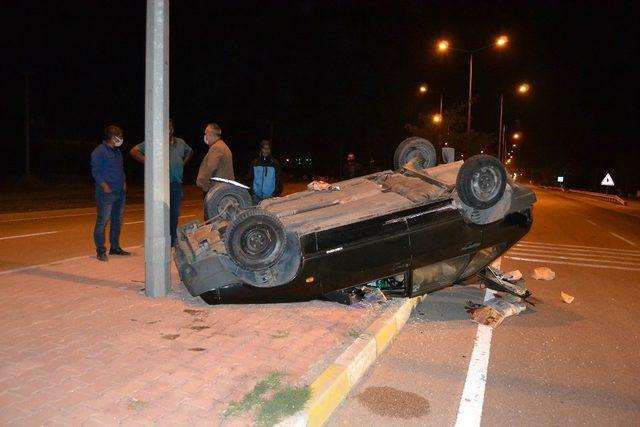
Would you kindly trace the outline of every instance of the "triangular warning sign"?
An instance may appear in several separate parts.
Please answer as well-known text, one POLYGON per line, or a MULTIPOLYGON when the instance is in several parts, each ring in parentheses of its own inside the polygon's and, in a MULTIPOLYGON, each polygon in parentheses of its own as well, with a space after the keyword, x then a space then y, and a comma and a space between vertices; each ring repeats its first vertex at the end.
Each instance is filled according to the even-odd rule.
POLYGON ((615 185, 613 180, 610 174, 608 172, 602 181, 601 184, 601 185, 606 186, 613 186, 615 185))

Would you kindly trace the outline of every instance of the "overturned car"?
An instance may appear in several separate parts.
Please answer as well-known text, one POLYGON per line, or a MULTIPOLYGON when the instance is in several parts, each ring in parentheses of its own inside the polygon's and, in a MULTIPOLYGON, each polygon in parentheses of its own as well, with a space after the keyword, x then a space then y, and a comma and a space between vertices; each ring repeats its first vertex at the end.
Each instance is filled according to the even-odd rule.
POLYGON ((308 190, 264 201, 254 208, 246 188, 234 182, 220 182, 206 195, 205 208, 210 219, 204 223, 194 221, 179 228, 175 260, 182 281, 192 295, 201 297, 210 304, 235 303, 290 302, 321 298, 335 291, 391 276, 404 277, 395 293, 409 297, 444 288, 477 274, 527 233, 532 225, 532 206, 536 199, 532 190, 510 181, 503 165, 495 158, 487 155, 478 155, 465 160, 436 165, 436 152, 432 144, 422 138, 412 137, 399 144, 394 156, 394 171, 388 170, 334 184, 324 191, 308 190))

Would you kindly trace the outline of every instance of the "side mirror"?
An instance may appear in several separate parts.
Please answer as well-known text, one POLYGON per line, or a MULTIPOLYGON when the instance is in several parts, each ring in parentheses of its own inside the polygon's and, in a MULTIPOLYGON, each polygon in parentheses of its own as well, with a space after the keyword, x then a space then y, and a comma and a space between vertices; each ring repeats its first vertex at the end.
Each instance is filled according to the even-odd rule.
POLYGON ((443 147, 442 150, 442 156, 444 163, 451 163, 455 161, 455 149, 451 147, 443 147))

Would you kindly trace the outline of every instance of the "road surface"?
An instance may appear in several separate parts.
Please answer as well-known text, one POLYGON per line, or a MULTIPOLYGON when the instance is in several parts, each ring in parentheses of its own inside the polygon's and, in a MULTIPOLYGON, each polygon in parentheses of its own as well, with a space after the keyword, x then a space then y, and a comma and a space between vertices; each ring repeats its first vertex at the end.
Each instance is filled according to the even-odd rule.
POLYGON ((533 230, 502 259, 504 271, 520 269, 526 278, 528 286, 541 302, 518 317, 507 318, 500 327, 492 331, 472 323, 464 309, 465 301, 481 302, 486 291, 474 288, 452 288, 432 294, 419 306, 407 325, 329 422, 330 426, 441 426, 464 425, 502 426, 577 425, 640 425, 640 306, 637 293, 640 285, 640 218, 637 211, 561 193, 536 189, 539 200, 535 206, 533 230), (536 281, 530 277, 532 270, 540 266, 548 266, 558 274, 554 281, 536 281), (576 301, 569 305, 560 300, 560 291, 573 295, 576 301))

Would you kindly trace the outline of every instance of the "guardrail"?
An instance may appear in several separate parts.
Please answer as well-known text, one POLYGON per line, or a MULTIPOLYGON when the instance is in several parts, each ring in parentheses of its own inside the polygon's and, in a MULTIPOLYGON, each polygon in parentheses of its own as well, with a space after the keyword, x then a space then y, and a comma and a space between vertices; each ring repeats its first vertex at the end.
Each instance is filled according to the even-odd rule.
POLYGON ((551 186, 547 186, 537 185, 537 187, 549 190, 559 191, 577 194, 601 200, 620 205, 627 206, 627 202, 619 196, 601 193, 593 192, 578 190, 566 189, 563 187, 551 186))
POLYGON ((608 194, 592 192, 577 190, 568 190, 568 192, 582 195, 613 203, 618 204, 625 206, 628 205, 626 201, 618 196, 608 194))

